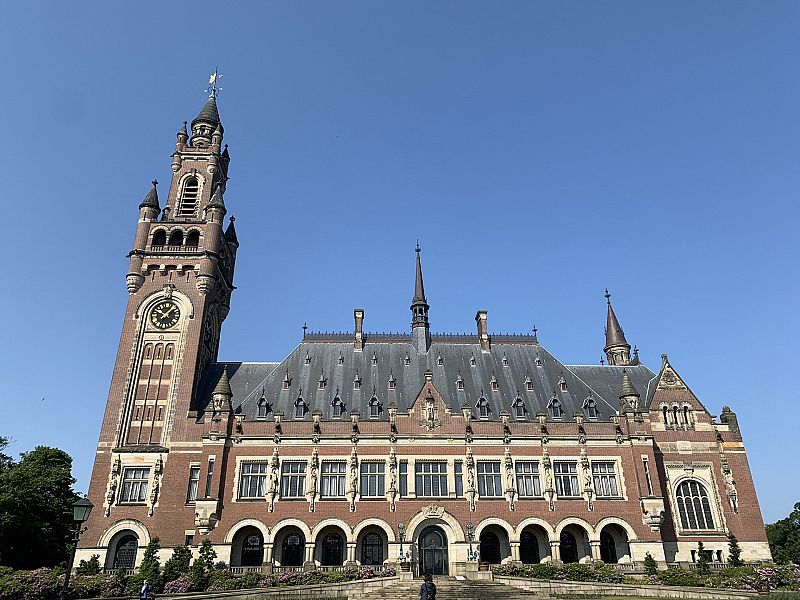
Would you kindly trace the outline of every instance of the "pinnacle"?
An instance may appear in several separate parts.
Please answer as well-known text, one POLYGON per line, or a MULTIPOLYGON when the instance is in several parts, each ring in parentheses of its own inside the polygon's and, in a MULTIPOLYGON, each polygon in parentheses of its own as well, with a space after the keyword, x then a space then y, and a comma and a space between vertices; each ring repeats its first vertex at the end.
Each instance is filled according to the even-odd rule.
POLYGON ((152 187, 147 194, 141 203, 140 202, 139 208, 151 208, 160 211, 159 198, 158 200, 157 187, 158 181, 153 179, 152 183, 152 187))
POLYGON ((227 371, 227 367, 225 367, 219 380, 217 384, 212 393, 212 395, 224 395, 230 397, 234 396, 231 388, 227 371))
POLYGON ((632 382, 626 370, 623 368, 622 386, 621 393, 620 397, 635 396, 639 397, 639 394, 632 382))
POLYGON ((192 128, 197 122, 202 121, 214 125, 215 127, 221 124, 220 118, 216 102, 216 96, 211 95, 197 116, 192 122, 192 128))
POLYGON ((625 346, 630 347, 626 340, 623 329, 622 329, 611 304, 610 299, 610 295, 607 289, 605 295, 608 304, 607 319, 607 323, 605 332, 606 338, 606 350, 614 346, 625 346))

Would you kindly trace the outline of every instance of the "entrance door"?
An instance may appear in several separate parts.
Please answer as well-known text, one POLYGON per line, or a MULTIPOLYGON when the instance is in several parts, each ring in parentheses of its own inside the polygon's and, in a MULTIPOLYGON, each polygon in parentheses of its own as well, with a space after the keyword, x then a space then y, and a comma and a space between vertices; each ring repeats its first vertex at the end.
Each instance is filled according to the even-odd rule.
POLYGON ((501 560, 500 553, 500 542, 498 537, 495 533, 488 531, 481 532, 480 541, 480 561, 492 564, 500 564, 501 560))
POLYGON ((576 539, 571 532, 563 531, 560 537, 560 552, 562 563, 574 563, 578 562, 577 547, 576 539))
POLYGON ((419 558, 420 574, 445 575, 449 574, 449 567, 447 549, 447 539, 444 533, 439 527, 431 526, 423 530, 419 539, 419 558))
POLYGON ((606 563, 617 563, 618 560, 616 550, 616 545, 614 540, 610 533, 606 531, 602 531, 600 536, 601 546, 601 559, 606 563))
POLYGON ((263 562, 263 539, 260 532, 248 533, 243 541, 241 553, 241 566, 260 566, 263 562))

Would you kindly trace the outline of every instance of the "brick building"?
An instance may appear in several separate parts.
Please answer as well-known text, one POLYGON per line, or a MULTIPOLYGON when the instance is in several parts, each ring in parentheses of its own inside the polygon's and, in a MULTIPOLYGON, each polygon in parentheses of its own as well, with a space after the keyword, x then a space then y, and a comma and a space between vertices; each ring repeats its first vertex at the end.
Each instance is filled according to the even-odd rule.
POLYGON ((88 495, 95 506, 76 559, 98 553, 107 568, 134 567, 151 537, 158 536, 164 548, 210 540, 220 558, 234 567, 279 569, 393 562, 403 549, 417 570, 455 574, 473 548, 488 563, 602 560, 623 565, 642 560, 647 552, 662 563, 696 560, 697 542, 702 540, 714 560, 725 560, 729 531, 739 538, 745 561, 770 558, 761 515, 735 412, 724 406, 718 419, 712 416, 664 355, 657 373, 640 363, 627 341, 607 295, 606 364, 565 366, 531 335, 490 334, 486 311, 477 311, 475 335, 434 334, 430 331, 419 246, 409 333, 365 333, 363 309, 355 309, 353 334, 307 333, 288 357, 272 363, 217 363, 221 325, 229 312, 238 242, 232 217, 225 227, 225 194, 229 161, 214 91, 196 118, 178 132, 166 202, 162 210, 155 183, 142 202, 126 282, 130 295, 88 495))

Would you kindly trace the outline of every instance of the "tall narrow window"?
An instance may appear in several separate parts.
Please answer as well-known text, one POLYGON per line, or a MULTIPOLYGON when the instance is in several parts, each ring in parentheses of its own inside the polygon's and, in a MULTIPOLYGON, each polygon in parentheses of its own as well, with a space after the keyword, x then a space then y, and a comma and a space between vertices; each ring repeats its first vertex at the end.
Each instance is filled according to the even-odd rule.
POLYGON ((595 493, 598 498, 607 497, 620 497, 615 470, 615 464, 612 462, 592 462, 591 467, 595 493))
POLYGON ((205 489, 205 497, 208 498, 212 497, 211 493, 212 491, 212 486, 214 470, 214 465, 215 461, 214 458, 209 458, 208 463, 206 482, 205 489))
POLYGON ((416 479, 415 484, 417 497, 446 497, 448 494, 447 477, 447 463, 443 462, 437 462, 419 461, 415 463, 416 479))
POLYGON ((258 410, 257 414, 258 418, 266 418, 268 413, 268 405, 266 399, 263 397, 261 397, 258 402, 258 410))
POLYGON ((514 411, 515 419, 525 419, 526 413, 525 409, 525 405, 521 397, 517 396, 512 406, 514 411))
POLYGON ((408 465, 407 461, 401 461, 399 464, 399 492, 401 497, 408 497, 408 465))
POLYGON ((186 503, 194 503, 197 497, 200 474, 200 465, 191 465, 190 469, 186 503))
POLYGON ((295 415, 294 415, 296 419, 301 419, 305 416, 306 410, 306 405, 303 398, 298 398, 295 402, 295 415))
POLYGON ((558 498, 567 498, 580 496, 577 473, 577 464, 574 462, 554 462, 553 465, 555 477, 556 490, 558 498))
POLYGON ((555 396, 549 401, 548 408, 549 412, 552 419, 559 420, 563 418, 563 410, 560 402, 555 396))
POLYGON ((177 213, 177 217, 192 217, 196 215, 199 193, 199 180, 195 177, 190 177, 185 182, 182 190, 180 204, 177 213))
POLYGON ((586 417, 593 420, 598 418, 598 413, 596 405, 596 401, 594 399, 591 395, 584 400, 583 407, 586 412, 586 417))
POLYGON ((518 493, 521 498, 533 498, 542 496, 539 472, 538 463, 533 461, 517 461, 515 465, 517 489, 518 493))
POLYGON ((502 497, 502 490, 500 470, 500 461, 484 462, 482 461, 477 464, 478 489, 480 497, 502 497))
POLYGON ((667 426, 669 425, 668 418, 668 410, 667 406, 663 406, 662 409, 664 425, 667 426))
POLYGON ((648 489, 648 493, 651 497, 653 494, 653 485, 650 472, 649 465, 649 460, 647 456, 642 456, 643 468, 646 479, 648 489))
POLYGON ((344 406, 340 398, 338 396, 333 399, 332 404, 332 417, 337 419, 342 417, 344 408, 344 406))
POLYGON ((489 403, 484 397, 480 397, 477 403, 479 418, 484 419, 488 419, 490 410, 489 403))
POLYGON ((281 494, 281 498, 292 499, 303 498, 305 495, 306 462, 283 462, 282 467, 281 494))
POLYGON ((381 407, 380 403, 377 398, 373 396, 369 402, 369 414, 370 418, 379 418, 381 411, 381 407))
POLYGON ((454 464, 455 492, 456 497, 464 497, 463 476, 463 463, 460 461, 456 461, 454 464))

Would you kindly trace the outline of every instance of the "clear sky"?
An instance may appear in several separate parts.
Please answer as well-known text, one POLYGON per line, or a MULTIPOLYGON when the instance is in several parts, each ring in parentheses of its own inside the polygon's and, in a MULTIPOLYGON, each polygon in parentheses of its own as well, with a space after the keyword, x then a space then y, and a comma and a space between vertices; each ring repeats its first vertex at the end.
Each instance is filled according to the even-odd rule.
POLYGON ((63 448, 74 457, 79 489, 86 489, 127 298, 124 280, 139 207, 153 177, 168 183, 176 131, 202 107, 208 74, 218 65, 224 75, 219 104, 232 159, 227 199, 241 242, 232 309, 223 329, 221 360, 281 360, 299 341, 304 320, 315 330, 352 329, 352 308, 364 307, 367 330, 408 331, 416 238, 420 238, 432 327, 439 332, 473 331, 475 309, 486 308, 493 332, 527 332, 536 324, 541 342, 566 364, 597 363, 602 356, 606 286, 630 342, 639 345, 643 361, 657 372, 663 352, 714 415, 729 404, 739 415, 765 519, 774 522, 800 500, 800 480, 791 472, 798 414, 798 186, 800 2, 394 2, 0 2, 2 212, 6 257, 2 282, 0 363, 2 434, 13 437, 13 454, 42 443, 63 448))

